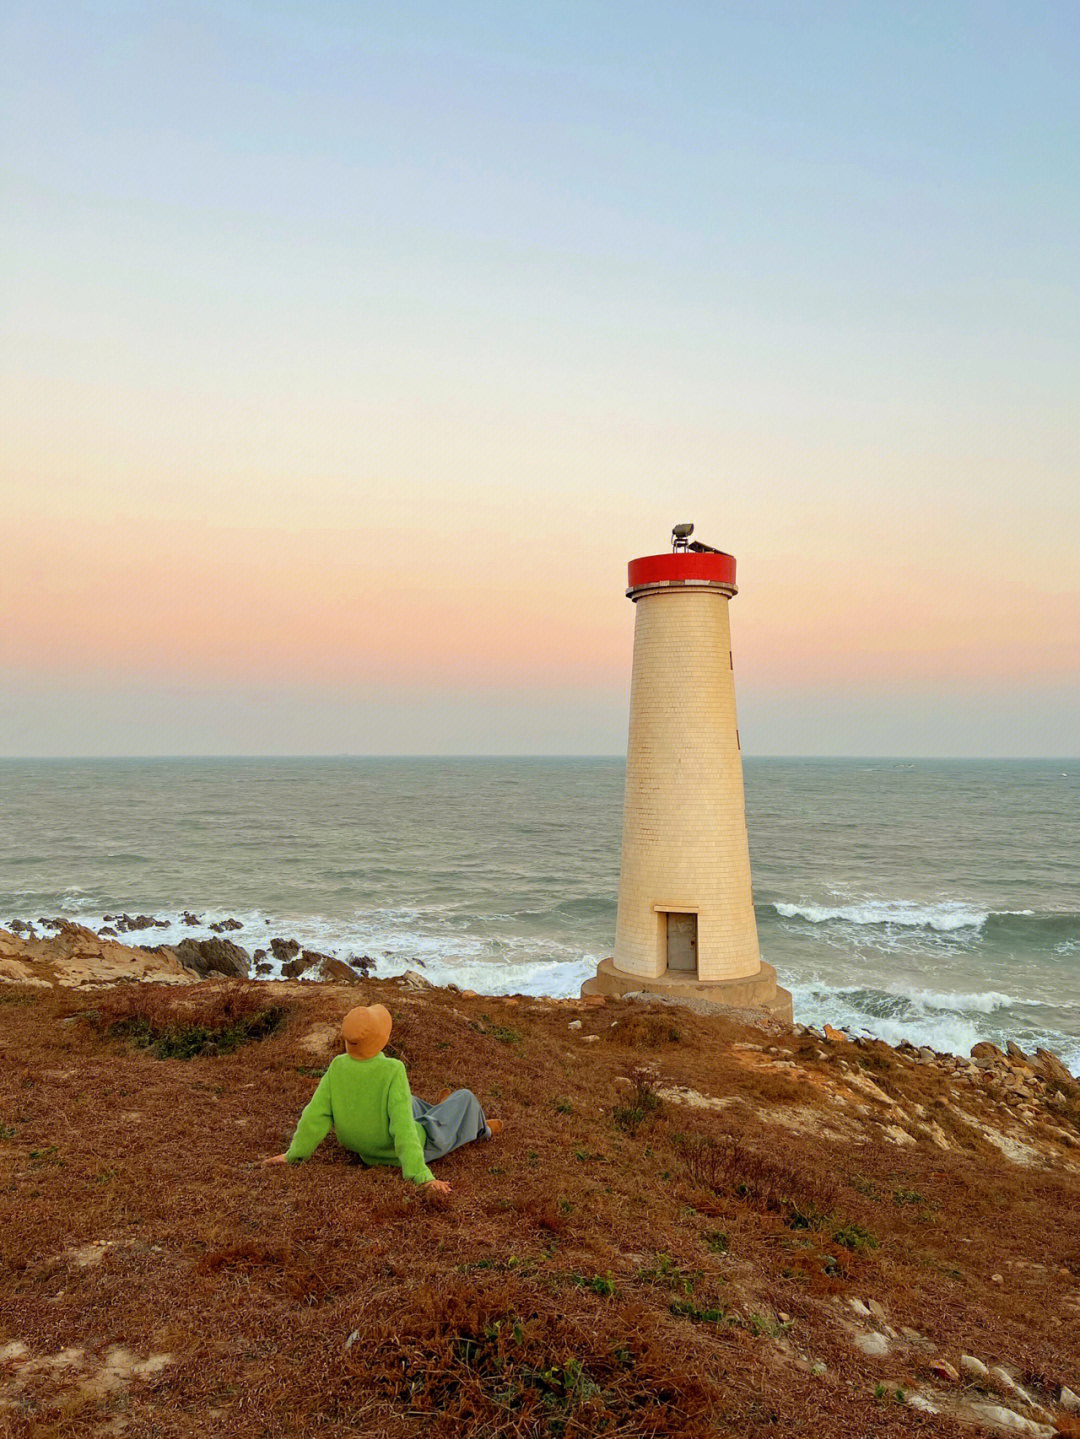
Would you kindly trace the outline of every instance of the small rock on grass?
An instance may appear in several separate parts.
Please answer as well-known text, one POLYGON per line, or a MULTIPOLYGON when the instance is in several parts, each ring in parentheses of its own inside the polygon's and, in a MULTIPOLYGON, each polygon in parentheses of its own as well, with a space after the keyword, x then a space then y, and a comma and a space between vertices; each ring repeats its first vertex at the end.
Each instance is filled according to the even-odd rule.
POLYGON ((960 1358, 960 1370, 969 1377, 981 1381, 989 1377, 989 1371, 986 1365, 976 1357, 968 1354, 962 1354, 960 1358))
POLYGON ((856 1334, 855 1343, 862 1353, 870 1357, 883 1357, 889 1353, 889 1344, 884 1336, 872 1331, 856 1334))
POLYGON ((1071 1414, 1080 1414, 1080 1396, 1067 1386, 1063 1386, 1060 1392, 1059 1401, 1062 1408, 1071 1414))
POLYGON ((923 1395, 918 1393, 913 1393, 908 1395, 906 1401, 909 1406, 926 1413, 935 1414, 939 1412, 939 1408, 923 1395))
POLYGON ((955 1383, 959 1381, 959 1373, 951 1364, 943 1360, 936 1360, 931 1367, 933 1373, 940 1378, 955 1383))

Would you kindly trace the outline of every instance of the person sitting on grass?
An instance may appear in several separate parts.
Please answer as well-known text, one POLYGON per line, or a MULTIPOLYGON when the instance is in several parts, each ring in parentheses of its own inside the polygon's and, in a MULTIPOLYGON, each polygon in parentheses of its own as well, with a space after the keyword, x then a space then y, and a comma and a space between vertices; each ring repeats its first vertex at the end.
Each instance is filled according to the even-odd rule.
POLYGON ((451 1184, 434 1178, 427 1165, 471 1141, 490 1138, 504 1128, 501 1119, 487 1120, 476 1096, 470 1090, 445 1091, 434 1106, 412 1096, 404 1064, 382 1053, 392 1030, 392 1017, 383 1004, 352 1008, 344 1018, 341 1029, 346 1051, 331 1062, 300 1118, 288 1151, 263 1160, 264 1164, 296 1163, 309 1158, 333 1126, 338 1141, 368 1164, 399 1165, 405 1177, 433 1192, 450 1193, 451 1184))

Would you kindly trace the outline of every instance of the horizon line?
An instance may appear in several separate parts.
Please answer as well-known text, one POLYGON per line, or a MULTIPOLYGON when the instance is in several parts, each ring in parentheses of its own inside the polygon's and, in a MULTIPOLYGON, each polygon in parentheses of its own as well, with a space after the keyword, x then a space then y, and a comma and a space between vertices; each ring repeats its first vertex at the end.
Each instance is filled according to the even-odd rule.
MULTIPOLYGON (((625 753, 591 753, 579 752, 533 753, 498 752, 479 753, 353 752, 260 753, 161 753, 142 754, 76 754, 0 755, 0 763, 41 762, 110 762, 213 760, 411 760, 625 760, 625 753)), ((862 753, 840 754, 744 753, 743 760, 802 760, 818 762, 884 760, 910 763, 931 762, 1017 763, 1080 763, 1080 755, 929 755, 862 753)))

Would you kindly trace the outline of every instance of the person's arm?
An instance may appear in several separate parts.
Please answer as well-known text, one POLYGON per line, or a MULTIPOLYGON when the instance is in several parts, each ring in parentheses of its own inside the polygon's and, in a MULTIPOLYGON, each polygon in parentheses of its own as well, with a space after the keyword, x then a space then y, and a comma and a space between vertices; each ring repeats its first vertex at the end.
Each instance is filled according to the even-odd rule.
POLYGON ((391 1080, 387 1101, 389 1124, 395 1151, 404 1177, 422 1186, 436 1181, 424 1161, 423 1153, 412 1112, 411 1093, 403 1066, 391 1080))
POLYGON ((290 1163, 296 1163, 308 1158, 327 1135, 333 1123, 333 1117, 330 1094, 330 1078, 328 1070, 321 1079, 311 1099, 303 1111, 285 1158, 290 1163))

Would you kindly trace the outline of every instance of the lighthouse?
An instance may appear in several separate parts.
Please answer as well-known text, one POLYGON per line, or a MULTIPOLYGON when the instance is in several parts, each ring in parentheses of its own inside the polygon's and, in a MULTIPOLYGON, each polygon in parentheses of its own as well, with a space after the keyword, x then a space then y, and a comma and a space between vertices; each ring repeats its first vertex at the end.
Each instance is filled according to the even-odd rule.
POLYGON ((741 1007, 762 1007, 791 1020, 791 994, 777 986, 775 970, 760 959, 753 902, 728 602, 736 593, 736 558, 692 539, 693 524, 675 526, 670 552, 630 560, 627 593, 636 611, 615 951, 581 993, 617 995, 638 990, 741 1007))

